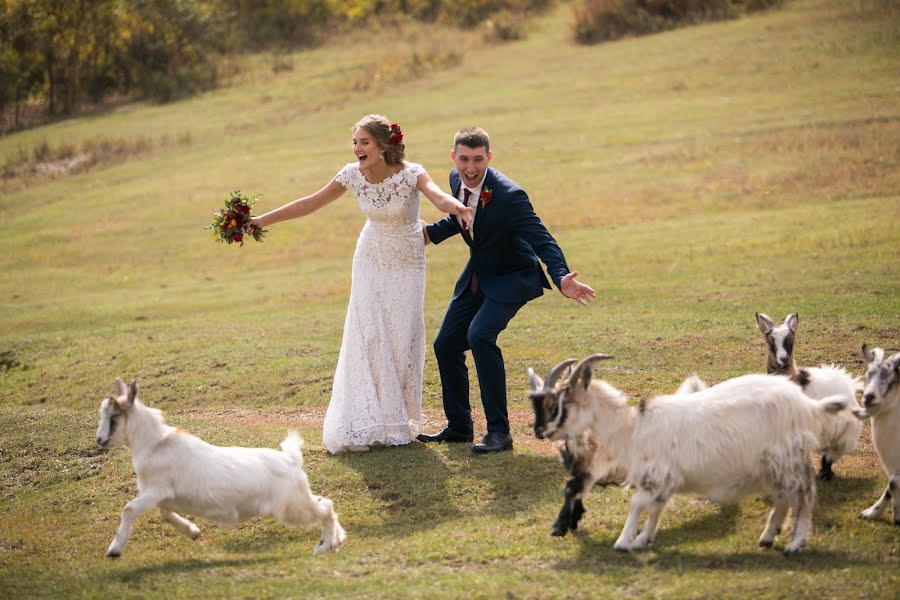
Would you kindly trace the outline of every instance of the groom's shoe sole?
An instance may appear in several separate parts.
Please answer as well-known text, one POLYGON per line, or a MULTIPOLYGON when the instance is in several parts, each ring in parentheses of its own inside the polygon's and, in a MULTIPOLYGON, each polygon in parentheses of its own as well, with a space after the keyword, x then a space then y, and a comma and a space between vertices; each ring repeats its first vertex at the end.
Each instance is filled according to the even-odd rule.
POLYGON ((419 434, 416 439, 420 442, 425 443, 471 443, 474 439, 474 435, 461 433, 446 428, 438 433, 433 435, 419 434))

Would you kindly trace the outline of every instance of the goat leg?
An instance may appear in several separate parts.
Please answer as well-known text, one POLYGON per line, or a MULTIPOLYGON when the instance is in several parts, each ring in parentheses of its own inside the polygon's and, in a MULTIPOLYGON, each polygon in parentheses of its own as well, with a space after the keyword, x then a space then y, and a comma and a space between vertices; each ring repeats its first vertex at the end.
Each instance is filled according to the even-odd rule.
POLYGON ((796 506, 795 521, 790 542, 785 548, 783 552, 786 555, 792 555, 798 553, 806 543, 807 538, 812 526, 812 512, 813 496, 810 492, 801 491, 799 494, 799 501, 796 506))
POLYGON ((201 531, 195 524, 174 512, 160 508, 160 514, 163 519, 173 525, 179 532, 193 540, 200 536, 201 531))
POLYGON ((643 489, 638 489, 632 497, 631 504, 628 517, 620 535, 614 544, 614 550, 624 552, 630 551, 638 530, 641 515, 653 501, 653 493, 643 489))
POLYGON ((832 469, 833 462, 830 460, 823 454, 821 458, 820 466, 820 470, 817 477, 821 480, 825 481, 829 481, 835 479, 835 475, 832 469))
POLYGON ((888 489, 891 493, 893 502, 892 505, 894 524, 900 526, 900 475, 893 475, 889 482, 888 489))
POLYGON ((133 521, 156 506, 162 500, 155 495, 147 494, 141 494, 126 504, 121 517, 120 524, 115 537, 108 547, 107 556, 111 558, 118 558, 121 554, 123 549, 129 539, 133 521))
MULTIPOLYGON (((882 496, 870 507, 862 512, 858 517, 868 520, 875 520, 879 519, 886 509, 892 498, 890 481, 882 496)), ((897 515, 895 512, 895 520, 897 519, 897 515)))

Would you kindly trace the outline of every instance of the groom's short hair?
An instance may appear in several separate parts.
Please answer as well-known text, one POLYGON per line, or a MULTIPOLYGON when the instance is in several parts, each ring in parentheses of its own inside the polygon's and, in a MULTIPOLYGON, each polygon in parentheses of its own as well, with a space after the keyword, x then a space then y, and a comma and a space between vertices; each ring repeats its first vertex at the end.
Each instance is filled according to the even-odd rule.
POLYGON ((460 145, 473 149, 484 147, 486 151, 490 151, 490 142, 488 133, 483 129, 479 127, 471 127, 459 130, 455 135, 454 144, 454 150, 460 145))

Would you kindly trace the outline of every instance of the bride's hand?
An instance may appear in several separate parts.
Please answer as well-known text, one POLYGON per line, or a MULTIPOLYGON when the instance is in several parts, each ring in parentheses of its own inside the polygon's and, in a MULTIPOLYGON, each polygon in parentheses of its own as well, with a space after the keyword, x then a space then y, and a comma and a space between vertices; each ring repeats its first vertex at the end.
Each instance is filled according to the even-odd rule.
POLYGON ((465 225, 466 229, 470 229, 472 221, 474 217, 474 207, 468 207, 464 206, 460 208, 458 215, 461 218, 465 225))

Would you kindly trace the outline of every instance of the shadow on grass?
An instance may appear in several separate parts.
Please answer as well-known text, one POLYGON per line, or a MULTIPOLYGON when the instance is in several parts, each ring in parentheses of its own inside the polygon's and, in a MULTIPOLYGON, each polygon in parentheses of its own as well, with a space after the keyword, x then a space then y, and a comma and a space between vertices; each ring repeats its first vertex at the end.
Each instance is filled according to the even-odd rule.
POLYGON ((156 564, 118 571, 101 577, 101 581, 108 581, 112 580, 124 583, 139 583, 148 577, 170 574, 187 574, 216 568, 229 567, 245 567, 255 566, 276 561, 276 557, 260 557, 248 559, 232 559, 210 560, 197 559, 171 560, 156 564))
MULTIPOLYGON (((558 562, 556 568, 562 570, 595 571, 612 568, 649 568, 674 571, 721 570, 747 572, 762 570, 803 571, 812 572, 846 568, 851 562, 856 566, 880 564, 875 561, 861 561, 857 554, 828 550, 820 550, 808 546, 797 556, 784 556, 781 551, 789 539, 791 522, 789 520, 787 530, 778 537, 774 550, 757 547, 757 537, 749 536, 746 540, 746 550, 735 553, 693 553, 683 550, 685 546, 718 540, 736 532, 740 514, 739 506, 721 506, 717 512, 686 521, 675 527, 666 529, 663 520, 652 547, 647 550, 625 553, 615 551, 612 547, 618 535, 592 536, 590 532, 578 531, 574 536, 580 545, 578 554, 574 559, 558 562)), ((766 522, 761 521, 759 527, 761 532, 766 522)))
POLYGON ((307 527, 294 527, 279 523, 269 519, 256 519, 247 524, 243 524, 227 534, 227 538, 214 543, 221 551, 234 553, 262 552, 272 550, 283 550, 291 545, 299 542, 303 539, 309 538, 309 551, 312 552, 320 536, 320 529, 318 525, 311 524, 307 527))
MULTIPOLYGON (((887 478, 874 474, 865 476, 848 476, 842 475, 831 481, 816 481, 817 496, 816 509, 825 509, 828 513, 835 509, 845 510, 848 503, 859 504, 861 498, 865 498, 867 494, 878 495, 883 491, 881 486, 886 485, 887 478)), ((814 515, 819 512, 815 510, 814 515)))
POLYGON ((437 446, 414 443, 407 446, 387 449, 378 449, 362 454, 341 454, 335 458, 362 476, 368 490, 384 507, 390 517, 377 525, 357 527, 362 535, 389 536, 405 536, 436 527, 449 521, 487 515, 506 517, 529 509, 539 502, 547 499, 548 491, 559 491, 561 468, 556 458, 512 451, 488 455, 474 455, 469 444, 452 444, 437 446))

